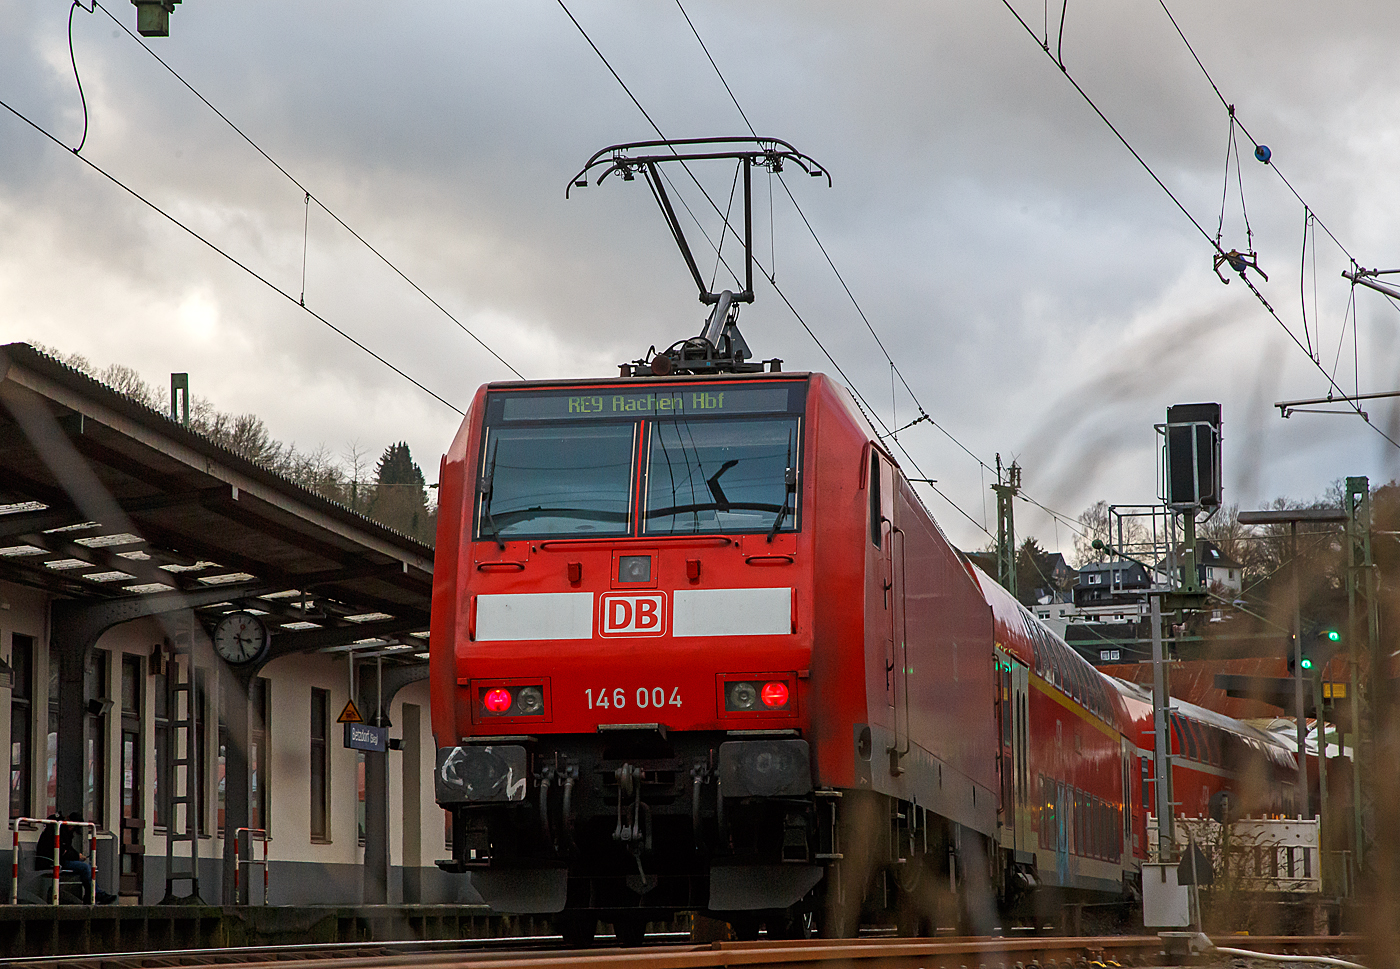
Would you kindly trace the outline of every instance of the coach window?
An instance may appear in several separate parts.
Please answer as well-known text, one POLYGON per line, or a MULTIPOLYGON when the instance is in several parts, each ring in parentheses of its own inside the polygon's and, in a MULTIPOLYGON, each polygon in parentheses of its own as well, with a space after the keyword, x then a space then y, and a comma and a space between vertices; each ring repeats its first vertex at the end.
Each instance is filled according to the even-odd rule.
POLYGON ((1176 739, 1176 750, 1171 752, 1183 759, 1186 755, 1186 742, 1182 737, 1182 720, 1173 713, 1172 716, 1172 734, 1176 739))
POLYGON ((33 674, 34 638, 15 633, 12 637, 11 664, 12 672, 10 817, 30 816, 31 799, 32 753, 30 744, 33 702, 33 674))
POLYGON ((1187 725, 1190 730, 1199 761, 1204 762, 1209 761, 1209 751, 1205 741, 1206 726, 1195 721, 1187 721, 1187 725))
POLYGON ((310 735, 310 837, 313 842, 329 842, 329 794, 328 773, 329 695, 327 690, 312 688, 311 695, 310 735))
POLYGON ((1200 760, 1195 737, 1192 727, 1192 723, 1188 718, 1182 717, 1180 719, 1187 746, 1188 755, 1191 760, 1200 760))

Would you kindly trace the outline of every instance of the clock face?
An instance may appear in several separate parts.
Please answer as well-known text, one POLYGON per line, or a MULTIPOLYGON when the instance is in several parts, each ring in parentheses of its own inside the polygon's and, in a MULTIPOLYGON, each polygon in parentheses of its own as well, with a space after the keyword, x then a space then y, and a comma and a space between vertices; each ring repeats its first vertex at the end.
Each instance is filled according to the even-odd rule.
POLYGON ((267 629, 256 615, 248 612, 236 612, 223 617, 215 628, 212 639, 216 652, 229 663, 238 664, 249 662, 261 654, 267 642, 267 629))

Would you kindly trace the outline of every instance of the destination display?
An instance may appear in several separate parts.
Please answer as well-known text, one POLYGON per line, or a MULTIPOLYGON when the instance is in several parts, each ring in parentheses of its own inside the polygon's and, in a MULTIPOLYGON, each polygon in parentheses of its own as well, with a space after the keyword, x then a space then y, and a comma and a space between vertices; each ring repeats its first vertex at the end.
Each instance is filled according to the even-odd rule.
POLYGON ((660 388, 653 391, 634 389, 611 391, 600 389, 564 392, 499 394, 495 400, 491 416, 500 421, 580 420, 653 417, 710 416, 741 414, 785 413, 801 408, 803 384, 793 383, 745 387, 732 385, 660 388))

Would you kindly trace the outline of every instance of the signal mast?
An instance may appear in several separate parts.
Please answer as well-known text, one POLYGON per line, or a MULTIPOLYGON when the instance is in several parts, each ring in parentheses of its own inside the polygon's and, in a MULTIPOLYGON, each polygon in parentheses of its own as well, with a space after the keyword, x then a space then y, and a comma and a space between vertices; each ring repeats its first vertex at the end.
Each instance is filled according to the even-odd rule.
MULTIPOLYGON (((812 158, 781 139, 750 137, 713 137, 709 138, 646 141, 608 146, 594 154, 568 185, 566 199, 574 188, 588 187, 591 173, 601 168, 594 185, 615 174, 629 182, 642 175, 654 197, 698 289, 700 302, 712 308, 699 335, 678 341, 660 353, 653 348, 646 357, 621 365, 621 377, 645 377, 684 374, 752 373, 781 370, 781 359, 757 361, 737 328, 737 319, 741 304, 753 302, 752 171, 755 165, 777 175, 790 163, 815 178, 826 177, 831 186, 830 174, 812 158), (702 276, 666 188, 660 165, 680 163, 690 175, 688 162, 732 160, 739 166, 743 185, 744 289, 737 293, 729 289, 713 292, 702 276)), ((723 231, 737 234, 725 213, 723 231)))

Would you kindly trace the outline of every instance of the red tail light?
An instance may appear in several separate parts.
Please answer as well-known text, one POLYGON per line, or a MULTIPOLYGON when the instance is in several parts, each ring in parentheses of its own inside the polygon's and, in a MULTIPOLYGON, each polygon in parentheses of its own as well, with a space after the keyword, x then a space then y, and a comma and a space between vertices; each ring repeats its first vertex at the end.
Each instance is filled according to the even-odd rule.
POLYGON ((782 707, 788 704, 789 696, 789 689, 783 681, 772 681, 764 684, 761 691, 761 697, 765 706, 772 708, 782 707))
POLYGON ((510 709, 513 699, 510 691, 503 688, 494 688, 485 692, 482 702, 486 709, 493 713, 504 713, 510 709))

